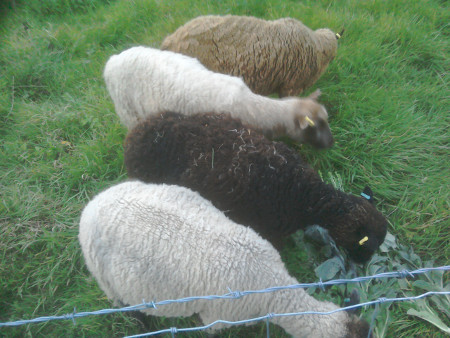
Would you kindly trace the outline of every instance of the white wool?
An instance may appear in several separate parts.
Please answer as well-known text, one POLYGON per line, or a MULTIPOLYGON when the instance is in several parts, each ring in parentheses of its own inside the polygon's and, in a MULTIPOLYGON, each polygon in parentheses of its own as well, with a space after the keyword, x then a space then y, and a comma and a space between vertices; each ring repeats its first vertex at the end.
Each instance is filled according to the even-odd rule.
POLYGON ((305 121, 306 116, 312 119, 320 118, 326 122, 328 116, 324 107, 311 98, 296 98, 274 99, 254 94, 240 78, 213 72, 207 69, 196 59, 176 53, 141 46, 131 48, 111 57, 106 64, 104 74, 106 85, 122 123, 129 129, 133 128, 136 124, 150 116, 168 111, 189 115, 200 113, 229 113, 236 118, 275 137, 281 134, 287 134, 295 140, 300 142, 304 140, 303 131, 309 125, 305 121))
MULTIPOLYGON (((166 185, 146 184, 136 181, 129 181, 112 187, 98 194, 83 210, 80 222, 79 239, 87 266, 107 296, 119 303, 134 305, 147 301, 155 301, 193 296, 224 294, 230 290, 250 290, 298 283, 288 273, 277 251, 250 228, 234 223, 197 193, 183 187, 166 185)), ((233 300, 198 301, 160 306, 156 309, 146 309, 147 313, 158 316, 188 316, 198 313, 205 324, 221 319, 234 321, 265 315, 269 313, 284 313, 306 311, 328 311, 338 308, 332 303, 319 301, 310 296, 302 289, 297 289, 247 296, 233 300)), ((323 316, 318 315, 290 316, 270 319, 273 323, 278 324, 295 337, 343 337, 348 333, 346 326, 351 319, 346 312, 323 316)), ((224 325, 215 325, 212 330, 219 329, 224 325)))

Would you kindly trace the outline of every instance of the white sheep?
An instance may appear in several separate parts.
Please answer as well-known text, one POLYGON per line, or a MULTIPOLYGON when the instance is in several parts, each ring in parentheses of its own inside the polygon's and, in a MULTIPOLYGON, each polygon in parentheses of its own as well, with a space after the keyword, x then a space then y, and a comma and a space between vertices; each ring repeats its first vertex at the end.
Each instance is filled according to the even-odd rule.
MULTIPOLYGON (((148 184, 137 181, 128 181, 105 190, 88 203, 81 215, 79 234, 79 239, 87 266, 106 295, 117 303, 135 305, 145 301, 174 299, 191 296, 223 294, 229 289, 236 290, 262 289, 273 286, 297 284, 297 280, 289 275, 277 251, 250 228, 234 223, 196 192, 180 186, 148 184)), ((301 289, 251 295, 233 300, 196 301, 161 306, 144 310, 147 314, 170 317, 188 316, 198 313, 203 323, 208 324, 219 319, 234 321, 265 315, 269 313, 285 313, 305 311, 330 311, 338 308, 335 304, 316 300, 301 289)), ((345 312, 339 312, 331 315, 315 315, 274 317, 269 320, 282 327, 289 333, 296 337, 367 337, 368 323, 345 312)), ((214 325, 213 330, 221 329, 226 325, 214 325)))
POLYGON ((319 148, 330 147, 334 141, 327 121, 328 116, 325 108, 317 102, 319 91, 306 98, 272 99, 252 93, 240 78, 209 71, 196 59, 181 54, 139 46, 131 48, 111 57, 106 63, 104 74, 107 87, 121 121, 130 130, 140 121, 150 116, 166 111, 170 111, 188 115, 200 113, 228 113, 235 117, 273 137, 287 134, 298 142, 307 142, 319 148))
POLYGON ((255 17, 226 15, 222 16, 207 15, 195 18, 179 28, 172 34, 165 38, 160 49, 177 52, 197 58, 200 62, 210 70, 241 77, 253 92, 262 95, 278 93, 280 97, 289 96, 295 96, 314 84, 324 72, 336 55, 338 45, 337 40, 339 35, 328 29, 312 30, 299 21, 291 18, 284 18, 272 21, 263 20, 255 17))

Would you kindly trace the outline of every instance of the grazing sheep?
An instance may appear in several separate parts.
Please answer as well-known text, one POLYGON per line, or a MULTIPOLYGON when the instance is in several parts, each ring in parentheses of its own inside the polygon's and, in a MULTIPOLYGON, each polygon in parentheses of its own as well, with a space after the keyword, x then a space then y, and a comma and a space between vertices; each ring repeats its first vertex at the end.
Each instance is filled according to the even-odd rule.
POLYGON ((185 186, 198 192, 234 221, 251 227, 276 247, 281 248, 285 236, 309 225, 317 224, 327 229, 337 245, 344 247, 355 262, 367 261, 383 241, 387 230, 387 221, 367 199, 344 193, 323 182, 317 173, 291 148, 280 142, 274 142, 226 114, 200 114, 187 117, 176 113, 166 113, 141 123, 127 135, 125 143, 125 165, 129 176, 147 182, 175 184, 185 186))
POLYGON ((297 20, 290 18, 284 18, 273 21, 268 21, 253 17, 228 15, 226 16, 200 16, 186 23, 165 39, 162 44, 161 49, 177 52, 197 58, 200 62, 210 70, 225 74, 241 77, 252 91, 261 95, 267 95, 273 93, 278 93, 280 97, 289 96, 295 96, 314 84, 324 72, 336 55, 338 35, 327 29, 320 29, 313 31, 297 20))
MULTIPOLYGON (((235 290, 251 290, 277 286, 297 284, 297 280, 289 275, 277 251, 251 229, 233 222, 197 193, 183 187, 164 185, 146 184, 136 181, 122 183, 110 188, 96 196, 84 209, 80 221, 79 239, 87 266, 107 296, 120 304, 140 304, 143 299, 149 301, 153 300, 176 299, 189 296, 203 296, 227 293, 228 288, 235 290)), ((202 321, 207 324, 219 319, 232 321, 241 320, 273 313, 285 313, 307 311, 329 311, 339 308, 335 304, 316 300, 301 289, 294 289, 262 294, 255 294, 232 300, 197 301, 159 306, 155 309, 143 310, 147 314, 171 317, 188 316, 198 313, 202 321)), ((315 315, 274 317, 269 320, 282 327, 289 333, 297 337, 367 337, 368 323, 344 312, 339 312, 331 315, 315 315)), ((214 325, 213 330, 224 328, 223 324, 214 325)))
POLYGON ((173 111, 187 115, 210 112, 219 113, 229 113, 254 127, 262 130, 266 135, 274 137, 286 134, 298 142, 307 142, 319 148, 330 147, 334 141, 327 121, 328 116, 324 107, 317 102, 319 91, 306 98, 273 99, 253 94, 240 78, 212 72, 208 70, 196 59, 176 53, 143 47, 134 47, 110 58, 106 64, 104 74, 106 84, 122 123, 130 129, 146 117, 158 114, 162 111, 173 111))

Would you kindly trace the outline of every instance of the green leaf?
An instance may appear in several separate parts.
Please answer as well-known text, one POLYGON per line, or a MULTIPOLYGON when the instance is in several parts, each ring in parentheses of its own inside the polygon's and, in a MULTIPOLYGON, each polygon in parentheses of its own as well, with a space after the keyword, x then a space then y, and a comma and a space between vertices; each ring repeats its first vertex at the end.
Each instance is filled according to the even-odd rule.
POLYGON ((372 265, 380 262, 384 262, 389 258, 382 256, 380 256, 376 254, 374 254, 372 258, 368 264, 368 265, 372 265))
POLYGON ((417 280, 412 283, 413 287, 414 286, 427 291, 436 291, 436 285, 432 285, 432 284, 423 280, 417 280))
POLYGON ((397 247, 396 240, 395 236, 388 232, 387 233, 384 242, 381 244, 380 249, 381 252, 387 252, 391 250, 392 249, 396 249, 397 247))
POLYGON ((376 322, 377 320, 376 332, 378 337, 385 337, 386 335, 387 330, 392 321, 390 317, 390 312, 388 311, 380 311, 380 315, 378 316, 377 317, 376 322))
POLYGON ((441 330, 449 334, 450 334, 450 328, 442 322, 442 321, 437 315, 432 312, 424 310, 418 311, 414 309, 409 309, 406 314, 410 315, 415 316, 427 321, 432 324, 439 328, 441 330))
POLYGON ((398 284, 400 289, 402 290, 406 290, 410 288, 410 286, 407 280, 405 279, 398 279, 398 284))
POLYGON ((316 275, 323 280, 331 280, 341 269, 341 264, 338 257, 334 257, 330 259, 329 259, 318 266, 315 270, 316 275))
POLYGON ((318 243, 324 244, 328 244, 329 243, 331 238, 330 237, 327 230, 317 225, 312 225, 307 228, 304 233, 306 237, 318 243))

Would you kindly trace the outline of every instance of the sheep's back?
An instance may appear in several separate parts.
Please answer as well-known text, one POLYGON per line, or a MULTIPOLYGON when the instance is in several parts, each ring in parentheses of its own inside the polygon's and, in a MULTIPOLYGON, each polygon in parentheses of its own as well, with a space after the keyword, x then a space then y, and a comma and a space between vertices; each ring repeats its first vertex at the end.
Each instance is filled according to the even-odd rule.
MULTIPOLYGON (((177 186, 146 184, 136 181, 118 184, 97 195, 84 209, 81 217, 79 239, 87 266, 109 298, 121 304, 138 305, 143 299, 147 301, 226 293, 227 289, 257 289, 296 282, 287 272, 277 251, 252 230, 229 220, 208 201, 189 189, 177 186)), ((156 310, 145 311, 158 316, 186 316, 204 312, 216 319, 238 320, 247 317, 247 308, 239 310, 230 301, 219 301, 213 302, 191 302, 165 306, 156 310)), ((245 304, 258 312, 273 297, 269 295, 249 298, 245 304)), ((298 294, 304 297, 304 290, 299 290, 298 294)))
POLYGON ((197 59, 173 52, 138 46, 126 50, 117 55, 111 56, 105 66, 104 76, 107 87, 121 121, 130 129, 136 125, 139 121, 163 111, 176 111, 187 115, 200 112, 228 112, 243 93, 251 93, 241 79, 213 72, 205 68, 197 59), (226 91, 227 95, 222 95, 226 91))
POLYGON ((125 163, 129 177, 141 179, 146 182, 164 182, 186 186, 198 192, 237 223, 249 225, 264 237, 269 239, 276 247, 278 239, 297 230, 298 223, 307 221, 301 217, 302 200, 307 201, 315 182, 322 184, 320 178, 295 152, 282 143, 269 141, 258 132, 247 127, 238 120, 232 119, 226 114, 217 115, 209 114, 186 117, 173 113, 166 113, 161 117, 150 119, 140 124, 128 134, 125 143, 125 163), (305 183, 302 196, 297 189, 291 189, 290 180, 294 184, 299 181, 298 177, 302 177, 305 183), (290 210, 294 200, 298 205, 298 209, 290 210))
POLYGON ((269 141, 260 133, 225 114, 201 114, 186 116, 175 113, 163 113, 140 124, 128 134, 125 143, 125 163, 129 176, 148 182, 165 182, 184 186, 197 191, 234 221, 251 227, 278 248, 282 247, 285 236, 309 225, 318 224, 326 228, 337 243, 348 250, 352 258, 358 261, 366 261, 384 240, 388 223, 383 215, 367 200, 335 189, 332 185, 324 183, 316 172, 302 160, 295 150, 279 142, 269 141), (368 241, 360 246, 359 241, 367 235, 368 241))
POLYGON ((252 17, 240 16, 203 16, 190 21, 178 29, 163 41, 161 48, 181 53, 198 58, 201 63, 211 70, 222 73, 242 77, 253 92, 262 95, 266 95, 277 92, 284 96, 297 95, 316 81, 324 71, 336 53, 337 45, 335 41, 322 43, 313 31, 299 21, 289 18, 268 21, 252 17), (333 53, 327 53, 327 60, 322 60, 323 48, 333 50, 333 53))

